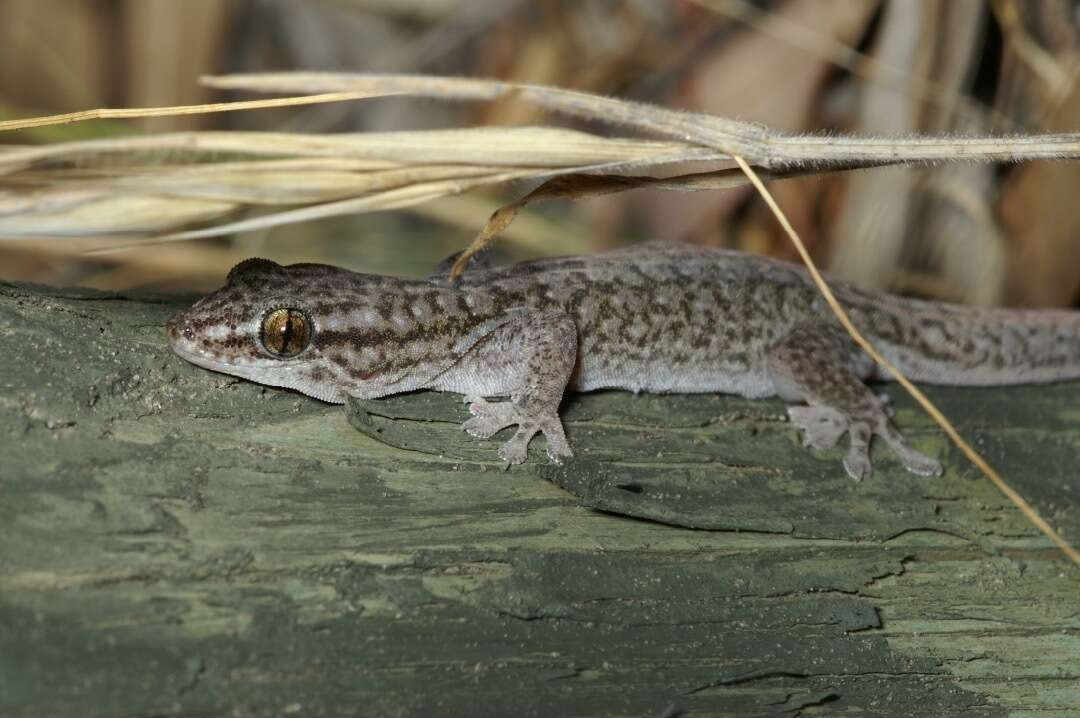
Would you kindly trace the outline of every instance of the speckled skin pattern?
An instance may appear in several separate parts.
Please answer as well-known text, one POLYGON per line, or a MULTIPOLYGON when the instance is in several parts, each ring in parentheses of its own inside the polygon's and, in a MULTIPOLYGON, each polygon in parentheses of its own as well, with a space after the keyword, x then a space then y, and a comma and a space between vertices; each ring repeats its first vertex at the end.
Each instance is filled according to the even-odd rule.
MULTIPOLYGON (((888 378, 844 333, 804 271, 795 265, 741 253, 672 244, 647 244, 597 255, 533 261, 500 268, 471 268, 452 286, 443 272, 422 280, 358 274, 328 265, 301 264, 284 267, 260 258, 244 261, 230 271, 227 284, 168 322, 169 342, 178 355, 197 365, 269 385, 291 388, 327 402, 341 403, 349 396, 369 399, 423 388, 463 393, 473 416, 462 427, 473 436, 486 437, 515 424, 518 431, 498 452, 507 463, 521 463, 534 434, 544 433, 550 458, 557 463, 572 455, 557 411, 565 389, 588 391, 604 387, 653 392, 726 392, 754 398, 777 395, 792 403, 788 414, 813 448, 828 448, 847 432, 851 441, 844 468, 857 480, 872 472, 867 449, 874 434, 882 438, 911 472, 933 475, 942 470, 936 461, 909 448, 890 421, 884 403, 862 381, 888 378), (282 307, 301 310, 311 323, 311 343, 294 358, 275 357, 261 344, 260 325, 269 312, 282 307)), ((913 381, 955 385, 996 385, 1056 381, 1080 376, 1080 313, 1048 310, 988 310, 911 300, 868 292, 835 281, 834 290, 858 327, 913 381)))

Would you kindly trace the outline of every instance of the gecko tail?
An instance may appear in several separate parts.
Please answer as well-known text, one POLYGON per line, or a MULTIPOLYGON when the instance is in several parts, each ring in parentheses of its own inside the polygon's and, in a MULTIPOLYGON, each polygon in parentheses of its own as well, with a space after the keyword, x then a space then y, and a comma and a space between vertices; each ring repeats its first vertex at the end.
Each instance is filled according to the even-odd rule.
POLYGON ((1064 310, 981 308, 908 300, 896 300, 894 320, 906 327, 901 342, 893 336, 881 337, 886 356, 912 380, 932 384, 987 386, 1044 383, 1080 378, 1080 312, 1064 310))

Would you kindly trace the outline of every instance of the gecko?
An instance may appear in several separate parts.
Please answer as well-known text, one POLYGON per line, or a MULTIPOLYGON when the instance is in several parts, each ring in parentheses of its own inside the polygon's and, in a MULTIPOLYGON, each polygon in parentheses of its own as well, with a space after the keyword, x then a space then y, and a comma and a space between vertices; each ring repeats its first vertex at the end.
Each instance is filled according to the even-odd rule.
MULTIPOLYGON (((844 468, 857 481, 873 473, 868 447, 877 436, 910 473, 939 476, 942 464, 909 446, 891 420, 886 396, 875 394, 866 381, 891 379, 842 329, 802 266, 747 253, 671 243, 648 243, 592 255, 534 260, 501 267, 472 266, 454 282, 449 279, 449 260, 430 278, 408 278, 363 274, 319 263, 283 266, 266 259, 247 259, 229 271, 226 284, 167 322, 167 335, 174 353, 198 366, 335 403, 428 389, 463 394, 471 416, 461 428, 482 440, 513 426, 516 430, 497 452, 506 465, 524 463, 531 439, 542 433, 550 460, 559 464, 573 455, 558 411, 565 392, 608 388, 657 393, 728 393, 750 398, 778 397, 788 403, 787 414, 808 447, 827 450, 848 434, 844 468)), ((1080 377, 1080 311, 980 308, 904 298, 833 281, 829 282, 855 324, 908 379, 929 384, 987 386, 1050 382, 1080 377)))

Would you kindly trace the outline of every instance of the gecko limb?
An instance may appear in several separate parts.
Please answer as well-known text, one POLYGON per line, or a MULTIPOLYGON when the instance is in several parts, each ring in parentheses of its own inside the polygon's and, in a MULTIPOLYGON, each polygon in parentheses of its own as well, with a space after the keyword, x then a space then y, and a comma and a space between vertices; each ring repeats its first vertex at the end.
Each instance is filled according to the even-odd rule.
POLYGON ((873 473, 868 448, 873 435, 880 436, 910 472, 921 475, 939 475, 942 467, 937 461, 909 447, 890 419, 884 400, 872 392, 862 381, 872 373, 874 364, 839 327, 805 322, 797 326, 770 349, 766 363, 778 395, 789 401, 802 401, 806 404, 790 406, 787 412, 793 424, 803 432, 805 443, 816 450, 833 447, 845 432, 849 435, 849 450, 843 461, 845 469, 853 479, 860 480, 873 473))
POLYGON ((552 462, 559 464, 573 456, 557 411, 577 358, 577 329, 571 315, 557 310, 544 310, 528 314, 499 329, 479 354, 488 358, 484 361, 505 365, 501 367, 488 366, 510 372, 509 402, 491 402, 477 396, 468 406, 473 416, 462 425, 463 430, 475 437, 488 438, 503 429, 514 425, 518 427, 515 435, 499 449, 499 456, 510 465, 525 462, 529 443, 538 432, 543 432, 547 442, 547 454, 552 462))

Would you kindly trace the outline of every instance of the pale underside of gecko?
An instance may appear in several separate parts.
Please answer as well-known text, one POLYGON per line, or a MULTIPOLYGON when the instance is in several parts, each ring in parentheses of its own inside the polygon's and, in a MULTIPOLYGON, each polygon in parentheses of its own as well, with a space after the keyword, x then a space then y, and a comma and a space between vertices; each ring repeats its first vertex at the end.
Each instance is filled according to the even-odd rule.
MULTIPOLYGON (((464 393, 472 416, 462 429, 484 439, 510 426, 518 430, 498 451, 507 464, 523 463, 532 437, 543 432, 552 462, 573 456, 558 411, 564 392, 611 388, 660 393, 730 393, 752 398, 779 396, 789 403, 788 414, 811 448, 829 448, 846 432, 851 442, 843 466, 857 480, 872 473, 868 447, 873 436, 881 437, 909 471, 932 476, 942 471, 939 462, 910 448, 890 420, 884 402, 863 381, 889 378, 844 332, 801 267, 743 253, 673 244, 647 244, 591 256, 539 260, 497 268, 471 268, 453 285, 442 271, 425 280, 367 275, 317 263, 283 266, 257 258, 234 266, 225 285, 167 323, 170 344, 178 355, 199 366, 336 403, 426 389, 464 393)), ((912 380, 933 384, 987 386, 1049 382, 1080 377, 1080 313, 1058 310, 982 309, 899 298, 833 282, 835 292, 861 331, 912 380)))

